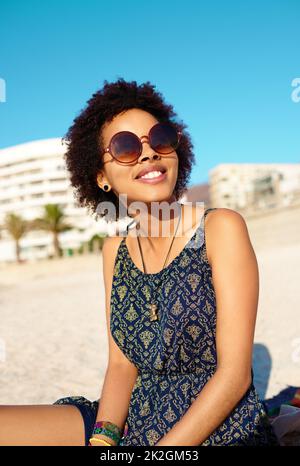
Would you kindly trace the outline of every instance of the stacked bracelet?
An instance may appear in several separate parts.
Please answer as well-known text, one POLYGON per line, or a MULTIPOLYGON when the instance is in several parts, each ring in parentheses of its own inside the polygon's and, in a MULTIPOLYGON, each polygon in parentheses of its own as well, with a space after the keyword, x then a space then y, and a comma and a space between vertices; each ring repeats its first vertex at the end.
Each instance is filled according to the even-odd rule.
MULTIPOLYGON (((122 430, 115 424, 111 422, 107 421, 99 421, 94 424, 94 426, 92 436, 95 434, 101 434, 105 435, 110 438, 118 444, 122 436, 122 430)), ((127 434, 127 429, 126 432, 127 434)))
POLYGON ((94 442, 92 441, 101 442, 108 446, 113 446, 113 445, 106 441, 106 440, 93 437, 92 436, 89 440, 89 446, 92 446, 92 442, 94 442))

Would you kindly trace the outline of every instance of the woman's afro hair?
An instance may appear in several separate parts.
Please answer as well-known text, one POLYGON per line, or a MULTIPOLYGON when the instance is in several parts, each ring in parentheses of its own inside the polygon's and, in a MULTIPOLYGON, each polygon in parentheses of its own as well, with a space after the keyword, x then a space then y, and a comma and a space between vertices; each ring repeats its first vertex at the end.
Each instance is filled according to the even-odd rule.
POLYGON ((187 188, 192 166, 195 161, 191 139, 187 131, 183 131, 186 127, 185 123, 176 121, 177 116, 172 106, 165 103, 163 97, 148 80, 139 86, 136 81, 127 82, 120 77, 117 81, 110 83, 105 79, 103 88, 94 93, 88 101, 86 106, 75 119, 62 140, 66 145, 64 156, 66 167, 70 175, 70 182, 74 190, 78 206, 87 207, 90 213, 103 216, 96 207, 103 202, 113 202, 116 210, 117 220, 121 219, 118 199, 113 191, 105 192, 98 186, 96 178, 98 173, 103 167, 102 155, 104 151, 101 135, 101 129, 104 124, 111 121, 116 115, 130 108, 137 108, 149 112, 160 122, 169 122, 182 132, 180 142, 176 151, 178 156, 178 175, 173 194, 177 201, 187 188))

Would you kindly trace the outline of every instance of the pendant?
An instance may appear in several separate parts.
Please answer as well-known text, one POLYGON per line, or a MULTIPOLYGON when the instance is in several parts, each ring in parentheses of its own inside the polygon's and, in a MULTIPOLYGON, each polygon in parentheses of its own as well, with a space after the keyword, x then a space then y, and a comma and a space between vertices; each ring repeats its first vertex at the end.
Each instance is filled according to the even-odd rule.
POLYGON ((158 309, 156 304, 155 303, 151 303, 150 306, 150 321, 154 321, 158 320, 158 316, 157 311, 158 309))

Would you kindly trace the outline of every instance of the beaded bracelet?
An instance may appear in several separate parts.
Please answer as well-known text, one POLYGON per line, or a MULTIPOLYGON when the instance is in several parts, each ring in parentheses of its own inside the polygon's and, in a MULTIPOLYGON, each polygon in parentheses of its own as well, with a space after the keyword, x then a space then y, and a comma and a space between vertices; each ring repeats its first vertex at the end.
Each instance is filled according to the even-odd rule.
MULTIPOLYGON (((112 423, 108 421, 99 421, 94 424, 94 428, 93 433, 99 433, 101 432, 96 432, 97 429, 102 427, 103 426, 107 428, 105 429, 111 430, 115 432, 120 433, 121 436, 122 434, 122 429, 120 429, 117 425, 112 423)), ((126 436, 128 432, 128 424, 126 421, 123 431, 123 436, 126 436)))
POLYGON ((102 434, 110 438, 115 442, 118 443, 120 439, 121 438, 119 434, 116 434, 107 429, 103 427, 101 428, 97 428, 94 432, 93 430, 92 436, 99 434, 102 434))
MULTIPOLYGON (((103 427, 107 429, 116 434, 121 435, 122 432, 120 428, 115 424, 109 421, 99 421, 95 423, 94 427, 94 431, 96 431, 98 429, 103 427)), ((98 432, 93 432, 96 433, 100 433, 98 432)))
MULTIPOLYGON (((111 422, 107 421, 99 421, 94 424, 92 435, 97 434, 103 434, 110 438, 118 444, 122 436, 122 430, 115 424, 111 422)), ((126 435, 128 430, 128 427, 126 423, 124 431, 124 435, 126 435)))
POLYGON ((100 439, 93 437, 92 436, 89 440, 89 441, 91 445, 93 441, 103 442, 105 445, 110 446, 115 446, 111 444, 110 443, 103 439, 100 439))

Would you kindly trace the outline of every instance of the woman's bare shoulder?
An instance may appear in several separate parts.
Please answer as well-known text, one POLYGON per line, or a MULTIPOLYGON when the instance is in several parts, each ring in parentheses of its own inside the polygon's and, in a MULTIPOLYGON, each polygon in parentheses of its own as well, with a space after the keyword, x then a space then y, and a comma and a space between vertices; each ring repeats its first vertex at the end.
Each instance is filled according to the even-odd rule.
POLYGON ((231 224, 235 222, 236 223, 245 223, 245 219, 244 218, 238 211, 228 208, 214 208, 208 212, 208 215, 206 215, 206 224, 211 223, 216 223, 220 224, 224 222, 225 223, 231 224))
POLYGON ((124 237, 122 236, 106 236, 104 239, 102 249, 102 254, 104 265, 108 267, 113 266, 118 249, 121 242, 124 237))
POLYGON ((217 208, 208 212, 205 219, 205 229, 207 257, 210 263, 213 257, 214 253, 218 248, 218 245, 223 248, 226 244, 230 247, 235 244, 238 248, 238 243, 243 242, 243 239, 249 240, 249 235, 245 219, 239 212, 229 208, 217 208))
POLYGON ((103 249, 109 249, 113 247, 116 247, 121 242, 124 237, 125 236, 115 236, 111 235, 113 236, 107 236, 104 238, 103 245, 103 249))

